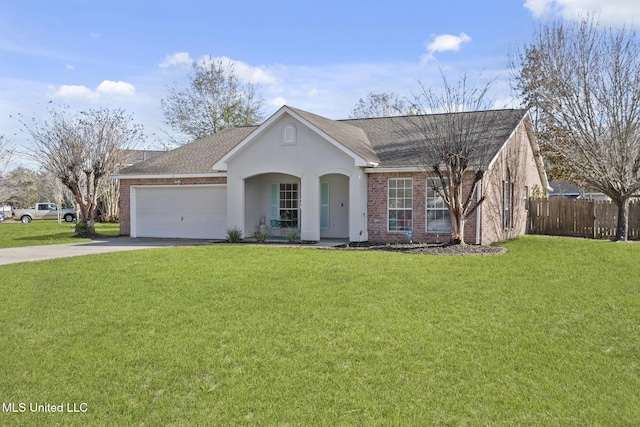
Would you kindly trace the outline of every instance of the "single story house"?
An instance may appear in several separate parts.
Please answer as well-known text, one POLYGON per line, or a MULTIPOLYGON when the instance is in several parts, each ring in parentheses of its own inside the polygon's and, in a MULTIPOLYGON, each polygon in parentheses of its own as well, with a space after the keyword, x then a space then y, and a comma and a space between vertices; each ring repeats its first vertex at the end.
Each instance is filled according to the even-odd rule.
MULTIPOLYGON (((407 242, 407 231, 412 231, 412 241, 448 241, 450 228, 449 215, 444 203, 427 183, 433 178, 421 163, 412 138, 419 137, 398 131, 398 121, 415 120, 421 116, 333 120, 284 105, 261 125, 227 129, 121 170, 114 178, 120 180, 120 234, 138 237, 225 239, 229 229, 240 228, 247 238, 263 223, 276 236, 291 228, 299 229, 301 241, 318 241, 325 238, 338 238, 352 241, 407 242)), ((468 243, 487 244, 521 235, 526 231, 526 200, 534 187, 547 188, 548 182, 527 111, 519 109, 495 110, 491 120, 491 137, 485 142, 490 150, 481 187, 485 200, 466 223, 465 239, 468 243)), ((471 120, 478 112, 458 113, 461 120, 471 120)))
POLYGON ((610 198, 601 192, 597 190, 590 189, 568 181, 551 181, 550 185, 553 190, 548 196, 548 198, 564 198, 601 201, 610 201, 610 198))

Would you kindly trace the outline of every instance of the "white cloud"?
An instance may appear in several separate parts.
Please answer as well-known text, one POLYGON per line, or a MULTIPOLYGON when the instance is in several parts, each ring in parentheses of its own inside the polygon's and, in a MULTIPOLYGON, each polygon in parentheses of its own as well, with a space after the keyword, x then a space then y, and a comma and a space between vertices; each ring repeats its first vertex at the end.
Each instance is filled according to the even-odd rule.
POLYGON ((523 6, 531 11, 534 17, 539 18, 558 16, 572 20, 581 19, 588 15, 593 17, 603 23, 611 25, 624 24, 640 24, 640 3, 636 0, 526 0, 523 6))
POLYGON ((158 65, 162 68, 167 68, 175 66, 176 67, 181 67, 183 68, 190 67, 193 61, 188 52, 179 52, 171 54, 166 56, 163 62, 158 65))
POLYGON ((548 15, 552 12, 552 4, 555 2, 552 0, 525 0, 524 7, 530 10, 533 15, 538 18, 543 16, 548 15))
POLYGON ((225 56, 219 57, 205 56, 199 60, 206 62, 219 60, 225 64, 229 64, 233 65, 235 73, 242 82, 247 83, 266 85, 273 85, 277 84, 278 80, 272 70, 264 66, 252 66, 242 61, 232 59, 225 56))
POLYGON ((433 59, 434 59, 434 53, 448 51, 459 51, 464 43, 468 43, 473 39, 463 32, 461 32, 458 36, 449 34, 433 35, 431 43, 426 43, 427 53, 421 57, 421 61, 423 64, 433 59))
POLYGON ((52 97, 80 101, 97 102, 104 96, 112 95, 130 97, 135 95, 135 87, 128 83, 120 81, 117 82, 108 80, 103 80, 94 91, 83 85, 62 85, 57 88, 52 86, 49 87, 49 92, 52 97))
POLYGON ((67 66, 66 64, 66 69, 69 71, 71 71, 75 69, 76 68, 72 65, 68 64, 67 66))
POLYGON ((101 35, 100 34, 95 32, 91 32, 90 34, 91 38, 100 38, 101 35))
POLYGON ((50 91, 52 96, 57 98, 61 98, 71 100, 76 100, 95 101, 99 98, 99 94, 98 94, 85 86, 81 85, 62 85, 58 88, 50 87, 50 91))
POLYGON ((317 95, 318 95, 319 91, 315 88, 312 88, 312 89, 308 91, 308 96, 313 97, 317 95))
POLYGON ((128 83, 120 81, 116 82, 108 80, 105 80, 99 84, 95 92, 102 94, 110 95, 127 96, 131 96, 135 95, 135 87, 128 83))

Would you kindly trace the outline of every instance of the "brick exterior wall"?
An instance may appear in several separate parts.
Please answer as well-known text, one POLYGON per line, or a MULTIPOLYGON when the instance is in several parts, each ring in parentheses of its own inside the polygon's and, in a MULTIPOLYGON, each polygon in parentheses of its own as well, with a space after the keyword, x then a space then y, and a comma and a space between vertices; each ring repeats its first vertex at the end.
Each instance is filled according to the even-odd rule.
POLYGON ((524 125, 521 125, 511 136, 496 159, 492 168, 485 176, 483 180, 486 199, 482 206, 482 244, 489 244, 493 242, 511 239, 526 233, 527 218, 528 214, 525 202, 534 186, 543 187, 542 181, 537 169, 534 154, 530 144, 529 136, 524 125), (504 224, 504 180, 509 170, 510 180, 513 187, 512 202, 512 220, 510 226, 505 229, 504 224))
POLYGON ((160 185, 167 185, 176 186, 176 181, 180 180, 180 185, 221 184, 226 184, 226 177, 203 177, 199 178, 168 178, 146 179, 120 179, 120 197, 119 201, 120 219, 120 235, 130 236, 130 190, 131 186, 136 186, 143 185, 147 186, 160 185))
MULTIPOLYGON (((424 173, 418 172, 410 173, 404 172, 402 173, 372 173, 368 175, 367 204, 369 241, 379 243, 403 243, 408 241, 405 231, 388 231, 388 182, 390 178, 412 178, 413 192, 413 209, 412 216, 413 220, 412 237, 413 242, 425 242, 432 243, 449 241, 451 233, 426 233, 426 185, 427 177, 424 173)), ((472 244, 476 242, 476 217, 475 212, 467 221, 465 225, 465 241, 472 244)), ((465 181, 463 192, 465 196, 470 192, 472 182, 471 178, 465 181)))

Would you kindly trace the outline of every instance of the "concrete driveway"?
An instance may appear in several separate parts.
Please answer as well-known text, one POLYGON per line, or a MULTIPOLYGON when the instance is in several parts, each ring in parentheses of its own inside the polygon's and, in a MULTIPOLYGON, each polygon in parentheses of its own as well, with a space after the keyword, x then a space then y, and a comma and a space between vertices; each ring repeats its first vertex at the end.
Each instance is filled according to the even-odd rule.
MULTIPOLYGON (((209 245, 221 242, 212 240, 194 239, 131 238, 123 236, 96 240, 89 242, 9 248, 0 249, 0 265, 46 260, 104 253, 179 246, 198 246, 209 245)), ((338 246, 348 242, 344 239, 330 239, 308 244, 293 244, 279 243, 276 247, 321 248, 329 248, 338 246)))
POLYGON ((215 242, 207 240, 167 239, 139 238, 133 239, 126 237, 111 238, 96 240, 90 242, 9 248, 0 249, 0 265, 62 258, 105 253, 156 248, 167 247, 208 245, 215 242))

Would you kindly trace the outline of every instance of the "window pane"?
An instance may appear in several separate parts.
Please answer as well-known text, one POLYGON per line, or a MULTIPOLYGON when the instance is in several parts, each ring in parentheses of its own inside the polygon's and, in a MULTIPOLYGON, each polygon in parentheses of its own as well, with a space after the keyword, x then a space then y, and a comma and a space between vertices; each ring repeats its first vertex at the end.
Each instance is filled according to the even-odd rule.
POLYGON ((388 180, 388 203, 389 209, 388 214, 389 222, 388 227, 389 231, 403 231, 412 229, 412 207, 413 203, 412 198, 412 178, 393 178, 388 180))
POLYGON ((450 232, 451 230, 450 216, 448 210, 432 210, 427 212, 427 232, 442 232, 440 233, 450 232))
POLYGON ((426 205, 426 218, 427 222, 426 229, 427 232, 436 233, 434 232, 443 233, 450 232, 451 228, 449 213, 443 198, 438 193, 434 186, 441 187, 442 184, 439 178, 427 178, 426 205))

